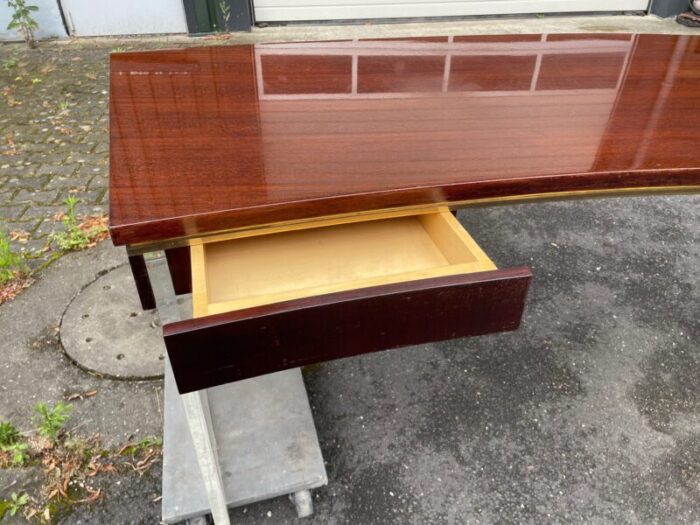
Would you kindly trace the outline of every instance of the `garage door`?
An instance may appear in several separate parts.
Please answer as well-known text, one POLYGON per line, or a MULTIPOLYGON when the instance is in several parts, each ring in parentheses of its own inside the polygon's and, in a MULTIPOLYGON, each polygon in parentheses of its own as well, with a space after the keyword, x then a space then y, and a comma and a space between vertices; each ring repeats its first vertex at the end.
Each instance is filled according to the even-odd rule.
POLYGON ((254 0, 255 18, 257 22, 308 21, 331 20, 401 18, 414 17, 436 17, 533 13, 623 11, 642 11, 647 9, 649 0, 463 0, 455 1, 433 0, 424 0, 416 2, 411 0, 254 0))

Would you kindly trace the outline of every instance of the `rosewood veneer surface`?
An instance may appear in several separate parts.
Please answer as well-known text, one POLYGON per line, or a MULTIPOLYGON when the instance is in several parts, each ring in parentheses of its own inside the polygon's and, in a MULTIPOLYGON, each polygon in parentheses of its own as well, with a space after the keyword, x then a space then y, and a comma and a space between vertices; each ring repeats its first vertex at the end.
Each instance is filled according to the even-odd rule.
POLYGON ((531 35, 229 46, 115 54, 111 60, 110 127, 110 227, 114 244, 151 243, 246 226, 379 209, 547 193, 700 185, 700 36, 590 34, 586 35, 531 35))
POLYGON ((180 394, 299 366, 367 353, 442 340, 514 330, 519 326, 532 274, 528 268, 511 269, 447 276, 346 291, 261 306, 168 324, 163 327, 164 337, 180 394))

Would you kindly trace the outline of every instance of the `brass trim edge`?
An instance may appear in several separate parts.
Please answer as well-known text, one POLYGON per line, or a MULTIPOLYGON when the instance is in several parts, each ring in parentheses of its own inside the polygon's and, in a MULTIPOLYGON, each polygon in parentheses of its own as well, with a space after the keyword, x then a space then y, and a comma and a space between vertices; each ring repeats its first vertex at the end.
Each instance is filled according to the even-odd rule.
POLYGON ((245 232, 252 234, 256 231, 272 228, 279 228, 296 225, 302 226, 309 223, 353 219, 359 220, 364 217, 391 214, 395 216, 425 213, 447 208, 451 210, 472 207, 529 203, 535 201, 552 201, 593 198, 611 198, 625 196, 669 195, 682 194, 700 194, 700 185, 691 185, 687 186, 649 187, 585 190, 540 193, 471 199, 451 202, 441 202, 410 206, 370 210, 284 221, 247 226, 203 234, 127 246, 128 255, 141 254, 166 249, 194 245, 210 241, 213 237, 245 232))

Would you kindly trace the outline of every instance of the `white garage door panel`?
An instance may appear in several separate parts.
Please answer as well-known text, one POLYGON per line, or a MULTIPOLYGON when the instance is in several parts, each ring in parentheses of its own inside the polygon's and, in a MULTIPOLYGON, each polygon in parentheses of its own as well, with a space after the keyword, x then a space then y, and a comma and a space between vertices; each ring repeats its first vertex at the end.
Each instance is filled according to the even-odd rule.
POLYGON ((60 0, 69 26, 74 36, 93 36, 170 33, 182 33, 187 32, 186 20, 182 0, 73 0, 60 0))
POLYGON ((612 11, 636 11, 647 10, 649 0, 585 0, 579 1, 565 0, 465 0, 452 2, 438 1, 408 2, 404 0, 254 0, 255 18, 258 22, 390 18, 460 16, 535 13, 612 11))

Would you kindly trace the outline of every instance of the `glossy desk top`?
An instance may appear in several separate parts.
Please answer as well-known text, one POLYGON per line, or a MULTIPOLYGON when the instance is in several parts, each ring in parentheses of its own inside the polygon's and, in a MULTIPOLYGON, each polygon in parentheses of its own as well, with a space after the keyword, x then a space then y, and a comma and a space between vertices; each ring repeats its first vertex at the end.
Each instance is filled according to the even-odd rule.
POLYGON ((590 35, 521 35, 233 46, 116 54, 111 61, 110 223, 114 244, 150 243, 260 224, 379 209, 546 193, 654 187, 700 186, 700 36, 590 35))

